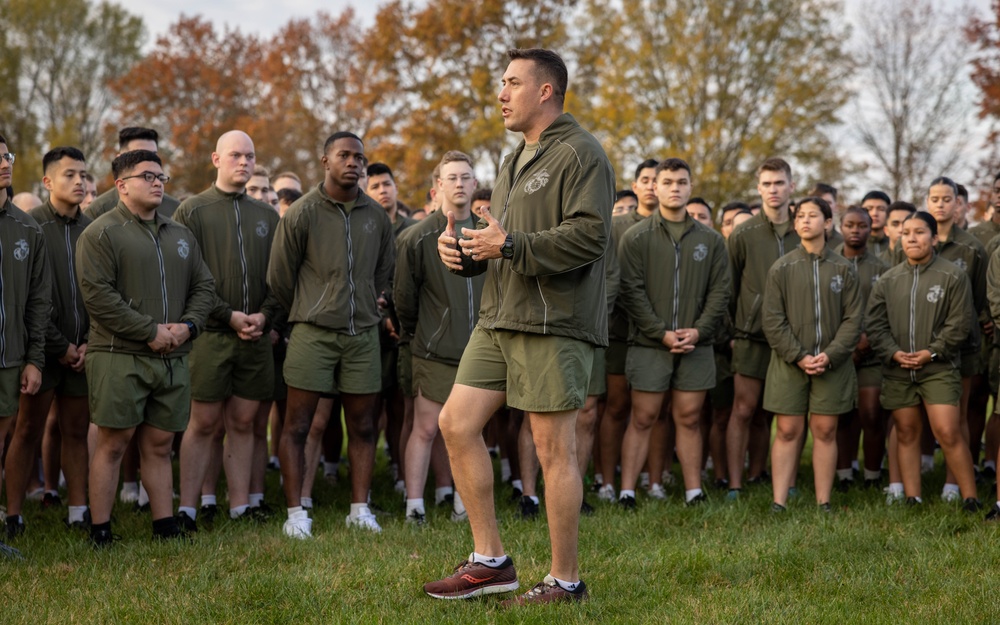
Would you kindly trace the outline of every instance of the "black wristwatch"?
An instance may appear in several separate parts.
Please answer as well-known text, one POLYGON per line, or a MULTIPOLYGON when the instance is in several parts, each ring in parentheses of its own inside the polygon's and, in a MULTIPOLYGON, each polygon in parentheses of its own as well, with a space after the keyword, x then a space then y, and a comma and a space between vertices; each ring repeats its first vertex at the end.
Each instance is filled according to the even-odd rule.
POLYGON ((931 362, 933 362, 937 361, 938 357, 938 354, 934 352, 931 352, 930 356, 931 362))
POLYGON ((194 340, 197 335, 197 329, 195 325, 192 321, 184 321, 184 324, 188 327, 190 336, 190 340, 194 340))
POLYGON ((513 258, 514 252, 514 245, 513 238, 512 234, 507 234, 504 242, 500 249, 501 254, 503 258, 509 260, 513 258))

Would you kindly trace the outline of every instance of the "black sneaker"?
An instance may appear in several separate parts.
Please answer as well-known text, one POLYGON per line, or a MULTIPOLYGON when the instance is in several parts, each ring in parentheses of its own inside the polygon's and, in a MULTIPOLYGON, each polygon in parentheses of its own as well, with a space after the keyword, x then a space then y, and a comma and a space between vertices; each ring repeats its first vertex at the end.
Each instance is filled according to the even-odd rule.
POLYGON ((114 542, 120 541, 122 539, 120 535, 114 534, 108 529, 95 530, 92 526, 90 534, 91 541, 95 549, 101 549, 110 548, 114 542))
POLYGON ((196 533, 198 530, 196 520, 191 518, 186 512, 181 511, 175 517, 177 525, 182 533, 196 533))
POLYGON ((625 510, 630 511, 636 510, 637 506, 636 500, 634 496, 626 495, 628 496, 621 496, 618 501, 619 506, 625 510))
POLYGON ((58 494, 46 492, 43 496, 41 503, 42 509, 48 509, 62 506, 61 499, 58 494))
POLYGON ((534 502, 529 496, 522 496, 520 500, 520 514, 522 519, 527 520, 533 520, 537 518, 539 514, 539 504, 534 502))
POLYGON ((218 513, 218 506, 215 504, 210 504, 208 505, 204 505, 199 509, 198 516, 202 519, 204 523, 209 524, 213 523, 218 513))
POLYGON ((583 515, 590 516, 594 514, 595 510, 593 506, 589 504, 586 500, 583 500, 581 506, 581 514, 583 515))
POLYGON ((7 516, 5 521, 6 525, 6 534, 8 540, 13 540, 24 534, 26 528, 23 519, 20 515, 14 515, 12 516, 7 516))
POLYGON ((905 501, 905 505, 913 507, 921 505, 923 501, 921 501, 915 497, 907 497, 905 501))
POLYGON ((418 509, 413 509, 406 517, 406 523, 418 526, 423 526, 426 522, 426 518, 425 513, 418 509))
POLYGON ((988 522, 992 522, 1000 520, 1000 501, 998 504, 993 506, 987 514, 984 520, 988 522))
POLYGON ((855 483, 853 478, 846 478, 837 481, 836 490, 841 493, 846 493, 853 487, 855 483))
POLYGON ((275 514, 275 510, 263 501, 257 506, 251 507, 248 511, 254 518, 260 522, 265 522, 271 519, 275 514))
POLYGON ((723 478, 719 478, 714 481, 713 485, 716 489, 723 490, 728 490, 729 484, 728 479, 723 478))
POLYGON ((67 518, 64 522, 68 529, 77 529, 87 531, 89 531, 91 526, 91 514, 88 508, 84 513, 83 520, 79 521, 69 522, 67 518))
POLYGON ((748 479, 746 484, 751 486, 768 484, 770 481, 770 476, 766 470, 760 473, 759 475, 748 479))
POLYGON ((690 507, 695 507, 701 505, 707 501, 707 497, 704 492, 702 492, 685 503, 685 506, 690 507))
POLYGON ((170 540, 186 538, 187 534, 183 532, 178 522, 176 517, 166 517, 166 518, 154 521, 152 536, 154 540, 170 540))
POLYGON ((516 487, 512 487, 512 492, 509 498, 509 503, 515 503, 519 502, 523 494, 522 490, 516 487))
POLYGON ((443 508, 445 507, 450 508, 454 508, 454 494, 449 494, 444 496, 440 502, 436 504, 438 507, 443 508))
POLYGON ((776 502, 772 502, 770 509, 771 513, 785 513, 787 510, 786 506, 779 504, 776 502))
POLYGON ((863 485, 863 490, 876 490, 881 489, 882 485, 882 481, 880 477, 875 479, 865 479, 863 485))
POLYGON ((976 513, 982 510, 983 506, 979 499, 970 497, 964 500, 962 509, 968 513, 976 513))
POLYGON ((833 512, 833 508, 829 502, 825 502, 818 505, 818 510, 823 513, 832 514, 833 512))

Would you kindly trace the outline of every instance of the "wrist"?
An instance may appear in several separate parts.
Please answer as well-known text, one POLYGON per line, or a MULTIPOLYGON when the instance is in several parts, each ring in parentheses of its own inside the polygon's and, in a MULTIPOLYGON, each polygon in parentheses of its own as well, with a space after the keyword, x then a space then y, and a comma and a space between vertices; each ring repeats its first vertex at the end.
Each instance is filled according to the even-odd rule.
POLYGON ((193 322, 188 320, 183 322, 187 327, 189 331, 190 339, 193 340, 197 335, 197 327, 193 322))
POLYGON ((501 257, 507 260, 511 260, 514 255, 514 243, 512 234, 508 233, 506 236, 504 241, 500 248, 501 257))

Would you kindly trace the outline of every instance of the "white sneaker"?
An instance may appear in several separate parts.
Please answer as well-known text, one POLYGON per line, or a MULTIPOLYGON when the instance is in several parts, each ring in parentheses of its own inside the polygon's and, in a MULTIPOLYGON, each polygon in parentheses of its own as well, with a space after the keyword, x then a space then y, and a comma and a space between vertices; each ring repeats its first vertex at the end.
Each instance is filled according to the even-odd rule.
POLYGON ((123 503, 137 503, 139 498, 138 485, 134 488, 128 488, 128 489, 123 486, 119 494, 119 500, 123 503))
POLYGON ((676 479, 674 475, 668 470, 664 470, 661 475, 661 479, 663 484, 672 486, 676 484, 676 479))
POLYGON ((404 480, 397 480, 394 485, 395 492, 405 494, 406 491, 405 482, 404 480))
POLYGON ((648 472, 641 472, 639 475, 639 486, 642 488, 649 488, 650 484, 650 480, 648 472))
POLYGON ((451 515, 451 521, 457 523, 464 522, 468 521, 468 515, 466 509, 459 512, 453 509, 451 515))
POLYGON ((651 484, 647 492, 648 496, 654 499, 661 500, 665 500, 667 497, 666 493, 662 485, 658 484, 651 484))
POLYGON ((597 498, 601 501, 612 503, 617 501, 615 490, 612 484, 604 484, 598 491, 597 498))
POLYGON ((304 509, 303 511, 292 513, 284 524, 283 529, 285 534, 290 537, 304 540, 312 537, 311 531, 312 519, 308 518, 308 514, 304 509))
POLYGON ((344 521, 348 527, 356 527, 369 530, 376 533, 380 533, 382 529, 378 523, 374 514, 366 507, 355 517, 349 514, 344 521))
POLYGON ((960 493, 953 490, 942 491, 941 497, 942 501, 948 503, 961 502, 962 498, 960 493))
POLYGON ((901 503, 905 501, 905 493, 901 492, 891 492, 887 487, 884 491, 886 494, 886 504, 889 505, 897 504, 901 503))

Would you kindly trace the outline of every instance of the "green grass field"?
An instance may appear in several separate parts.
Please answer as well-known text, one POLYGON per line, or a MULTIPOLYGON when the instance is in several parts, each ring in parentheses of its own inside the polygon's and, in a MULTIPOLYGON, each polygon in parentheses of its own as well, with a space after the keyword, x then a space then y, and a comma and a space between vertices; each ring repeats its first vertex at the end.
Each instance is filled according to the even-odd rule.
MULTIPOLYGON (((431 600, 422 594, 421 583, 444 575, 473 549, 468 524, 451 524, 447 510, 428 510, 429 525, 419 528, 402 523, 402 499, 393 492, 381 453, 373 501, 385 510, 381 536, 344 527, 349 493, 344 476, 335 487, 318 478, 312 542, 293 541, 282 536, 283 511, 267 525, 246 525, 222 519, 189 542, 153 543, 148 515, 118 505, 114 530, 124 538, 110 550, 96 553, 82 533, 63 528, 64 510, 42 511, 36 503, 26 504, 27 534, 13 543, 27 556, 24 562, 0 560, 0 613, 3 623, 557 623, 1000 623, 997 590, 1000 586, 999 526, 939 501, 942 468, 924 482, 926 504, 919 509, 886 506, 881 492, 858 490, 834 496, 835 515, 820 514, 813 504, 808 466, 799 473, 800 497, 791 501, 786 515, 771 515, 769 486, 751 488, 738 503, 725 502, 723 492, 711 491, 709 504, 693 509, 683 508, 677 486, 666 503, 640 497, 638 512, 627 513, 588 496, 598 512, 581 520, 581 572, 591 591, 590 603, 500 610, 498 597, 464 602, 431 600)), ((514 558, 524 591, 547 574, 548 540, 545 520, 520 521, 515 505, 507 503, 509 487, 498 488, 498 509, 507 552, 514 558)), ((277 473, 268 472, 268 501, 281 502, 277 473)), ((995 500, 983 487, 983 502, 995 500)))

